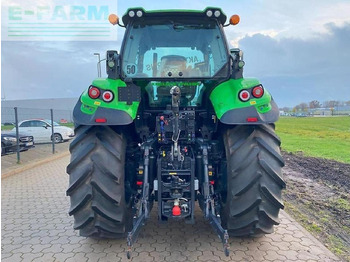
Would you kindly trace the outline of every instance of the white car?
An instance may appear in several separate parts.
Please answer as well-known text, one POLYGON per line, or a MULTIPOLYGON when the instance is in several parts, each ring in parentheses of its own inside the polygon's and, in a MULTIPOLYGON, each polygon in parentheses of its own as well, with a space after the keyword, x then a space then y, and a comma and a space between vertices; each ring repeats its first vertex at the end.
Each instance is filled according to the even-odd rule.
POLYGON ((51 142, 53 138, 56 143, 67 141, 74 137, 74 129, 64 126, 62 126, 55 122, 53 122, 54 130, 54 135, 52 136, 51 120, 35 119, 31 119, 29 120, 25 120, 20 122, 18 126, 20 133, 27 133, 33 136, 36 143, 51 142))

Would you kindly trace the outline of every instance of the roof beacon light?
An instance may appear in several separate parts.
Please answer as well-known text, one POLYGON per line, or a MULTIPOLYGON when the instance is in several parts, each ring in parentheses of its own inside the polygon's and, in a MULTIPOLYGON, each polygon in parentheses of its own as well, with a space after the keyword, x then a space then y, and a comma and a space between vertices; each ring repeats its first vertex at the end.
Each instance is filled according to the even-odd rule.
POLYGON ((211 10, 208 10, 206 13, 207 16, 210 17, 214 14, 213 13, 211 10))
POLYGON ((135 16, 135 12, 131 10, 132 11, 128 11, 130 12, 128 13, 130 17, 134 17, 135 16))
POLYGON ((137 17, 142 17, 143 14, 141 10, 140 10, 136 12, 137 17))
POLYGON ((214 12, 214 16, 217 17, 219 17, 221 14, 221 12, 217 10, 214 12))
POLYGON ((108 18, 109 22, 113 25, 115 25, 119 23, 119 18, 118 16, 114 14, 110 14, 108 18))
POLYGON ((237 14, 233 15, 230 17, 230 24, 232 25, 236 25, 240 22, 240 18, 239 15, 235 15, 237 14))

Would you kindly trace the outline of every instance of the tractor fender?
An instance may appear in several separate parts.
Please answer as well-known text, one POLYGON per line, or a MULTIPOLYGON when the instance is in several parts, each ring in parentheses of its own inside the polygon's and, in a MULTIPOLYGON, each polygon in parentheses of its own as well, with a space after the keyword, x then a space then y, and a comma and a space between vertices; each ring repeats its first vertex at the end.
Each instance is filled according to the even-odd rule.
POLYGON ((89 88, 82 93, 73 111, 73 119, 76 125, 127 125, 133 122, 137 114, 140 101, 140 92, 138 86, 127 84, 123 81, 119 79, 99 78, 94 80, 89 88), (113 96, 112 101, 108 102, 105 101, 100 97, 96 99, 89 98, 88 91, 91 86, 96 87, 100 90, 101 94, 106 91, 112 92, 113 96))
POLYGON ((261 84, 256 78, 242 78, 238 79, 230 79, 220 84, 213 89, 209 97, 217 117, 223 124, 264 124, 273 123, 277 121, 279 117, 279 110, 270 93, 264 88, 264 92, 262 97, 256 98, 251 95, 250 99, 247 101, 241 101, 239 97, 240 91, 245 90, 251 93, 253 88, 261 84))
POLYGON ((253 106, 245 108, 239 108, 230 110, 224 113, 220 119, 220 122, 231 125, 234 124, 250 124, 254 125, 259 124, 268 124, 276 122, 279 118, 279 110, 274 100, 272 99, 270 103, 271 105, 271 110, 266 113, 259 113, 255 107, 253 106))
POLYGON ((81 110, 83 103, 79 100, 75 106, 73 113, 73 119, 75 126, 84 125, 127 125, 133 122, 132 118, 129 114, 124 111, 116 109, 112 109, 108 108, 98 107, 92 115, 84 113, 81 110), (96 122, 96 119, 105 119, 107 122, 96 122))

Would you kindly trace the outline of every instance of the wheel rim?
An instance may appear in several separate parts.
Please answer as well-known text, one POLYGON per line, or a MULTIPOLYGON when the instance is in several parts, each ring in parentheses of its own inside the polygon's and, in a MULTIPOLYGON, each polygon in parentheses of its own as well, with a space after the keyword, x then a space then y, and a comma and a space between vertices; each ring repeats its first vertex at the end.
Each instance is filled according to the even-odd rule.
POLYGON ((58 143, 59 142, 61 141, 60 136, 58 135, 54 135, 54 142, 58 143))

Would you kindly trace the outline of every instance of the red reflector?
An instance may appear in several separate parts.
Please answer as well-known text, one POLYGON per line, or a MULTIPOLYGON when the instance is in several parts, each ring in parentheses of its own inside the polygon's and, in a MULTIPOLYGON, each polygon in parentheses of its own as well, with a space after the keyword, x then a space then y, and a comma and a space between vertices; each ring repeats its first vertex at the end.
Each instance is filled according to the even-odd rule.
POLYGON ((247 90, 243 90, 241 91, 240 91, 239 95, 239 99, 244 102, 248 101, 250 98, 250 94, 247 90))
POLYGON ((136 182, 137 186, 142 186, 143 184, 143 182, 142 181, 138 181, 136 182))
POLYGON ((181 214, 181 210, 179 206, 174 206, 172 210, 173 216, 180 216, 181 214))
POLYGON ((246 121, 249 122, 256 122, 259 120, 255 117, 250 117, 252 118, 247 118, 246 121))
POLYGON ((98 123, 103 123, 107 122, 107 119, 103 118, 99 118, 95 119, 95 122, 98 123))
POLYGON ((110 91, 105 91, 102 96, 104 101, 107 102, 111 102, 113 99, 113 93, 110 91))
POLYGON ((209 181, 211 185, 214 185, 215 183, 215 181, 209 181))
POLYGON ((107 100, 111 98, 111 94, 110 93, 106 93, 105 95, 104 93, 104 98, 107 100))

